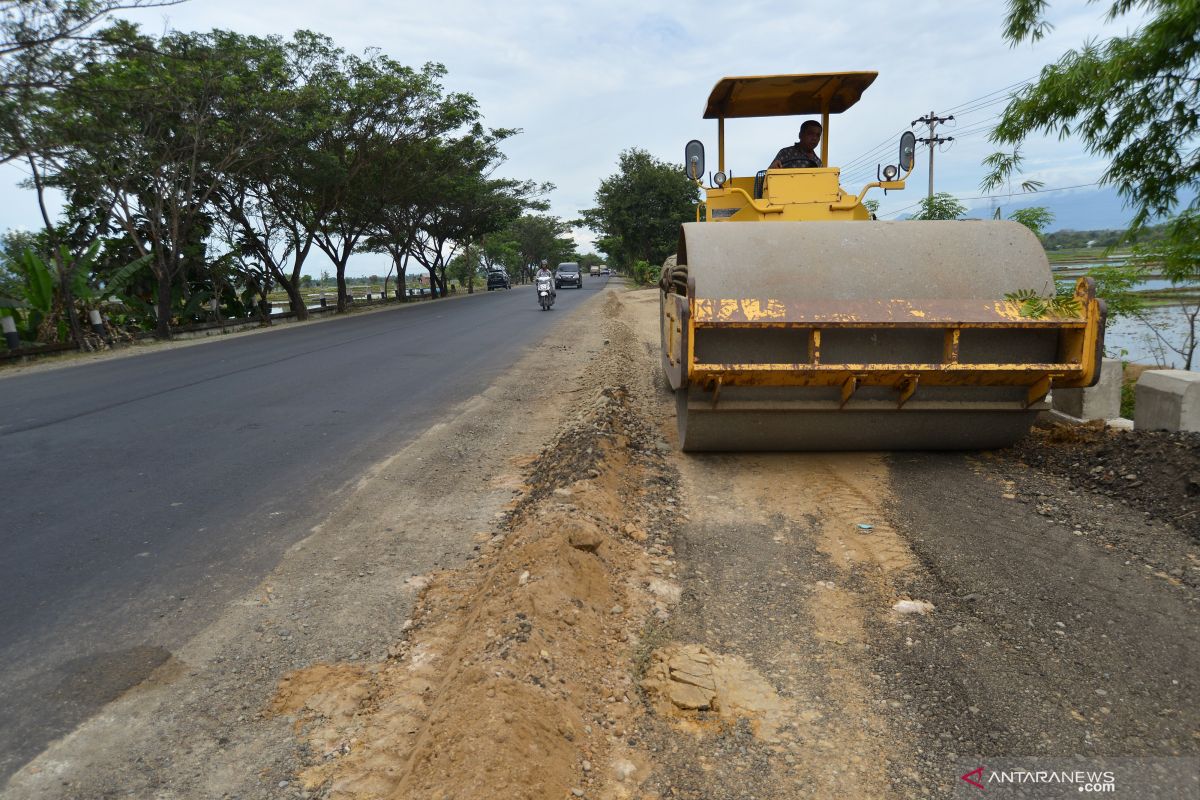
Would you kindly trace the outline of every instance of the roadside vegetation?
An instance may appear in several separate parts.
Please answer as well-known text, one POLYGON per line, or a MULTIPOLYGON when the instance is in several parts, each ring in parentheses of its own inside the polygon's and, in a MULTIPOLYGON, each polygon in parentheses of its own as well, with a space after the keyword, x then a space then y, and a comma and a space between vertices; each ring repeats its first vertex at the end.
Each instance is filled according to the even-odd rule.
POLYGON ((177 325, 269 314, 269 303, 283 300, 303 320, 315 289, 327 287, 339 312, 353 299, 346 271, 353 253, 389 254, 392 271, 367 286, 387 297, 398 297, 409 272, 424 273, 428 295, 442 297, 455 285, 471 291, 487 269, 502 269, 519 282, 544 262, 566 260, 575 253, 564 222, 544 213, 551 184, 494 177, 506 143, 518 130, 487 127, 473 95, 444 89, 445 68, 435 62, 412 68, 374 51, 348 53, 323 34, 299 30, 289 38, 248 36, 228 31, 151 35, 109 15, 114 10, 162 3, 104 1, 62 4, 43 0, 0 1, 0 81, 6 90, 0 108, 0 162, 22 166, 44 223, 38 231, 12 230, 0 236, 0 316, 8 317, 22 344, 68 342, 87 350, 101 341, 87 326, 88 312, 100 311, 109 329, 150 330, 165 340, 177 325), (56 219, 48 212, 50 193, 59 192, 65 206, 56 219), (315 259, 331 272, 331 283, 313 279, 315 259))
POLYGON ((627 275, 638 284, 649 285, 657 282, 661 263, 676 251, 681 223, 695 218, 697 204, 701 201, 699 188, 684 172, 682 164, 665 162, 638 148, 631 148, 620 153, 616 173, 602 180, 595 196, 595 207, 583 211, 581 223, 597 233, 596 247, 607 257, 609 264, 627 275))
MULTIPOLYGON (((1192 0, 1158 0, 1138 5, 1116 0, 1105 9, 1108 21, 1120 20, 1135 10, 1144 17, 1126 35, 1086 42, 1043 69, 1038 78, 1014 92, 990 138, 1002 148, 983 162, 989 170, 981 184, 985 191, 1010 182, 1020 171, 1020 148, 1031 133, 1076 138, 1107 164, 1100 184, 1115 186, 1135 214, 1129 228, 1118 235, 1062 237, 1046 247, 1059 252, 1102 247, 1108 256, 1125 247, 1128 257, 1093 269, 1100 293, 1108 302, 1110 323, 1122 316, 1134 316, 1146 324, 1164 352, 1176 353, 1190 370, 1196 349, 1200 301, 1195 290, 1200 281, 1200 151, 1194 147, 1200 126, 1200 17, 1192 0), (1146 299, 1135 291, 1148 277, 1164 277, 1172 287, 1155 298, 1181 307, 1184 324, 1174 333, 1146 314, 1146 299), (1167 220, 1156 229, 1149 224, 1156 220, 1167 220)), ((1053 26, 1050 3, 1009 0, 1003 37, 1013 46, 1040 41, 1053 26)), ((1035 190, 1035 182, 1024 182, 1025 190, 1035 190)))

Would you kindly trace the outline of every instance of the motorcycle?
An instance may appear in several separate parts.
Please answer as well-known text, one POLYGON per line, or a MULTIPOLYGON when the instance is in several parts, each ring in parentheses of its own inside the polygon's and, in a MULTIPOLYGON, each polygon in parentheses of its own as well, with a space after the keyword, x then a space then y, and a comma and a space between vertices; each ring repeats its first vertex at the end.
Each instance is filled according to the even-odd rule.
POLYGON ((549 310, 554 301, 553 279, 549 277, 539 277, 536 281, 536 289, 540 306, 544 310, 549 310))

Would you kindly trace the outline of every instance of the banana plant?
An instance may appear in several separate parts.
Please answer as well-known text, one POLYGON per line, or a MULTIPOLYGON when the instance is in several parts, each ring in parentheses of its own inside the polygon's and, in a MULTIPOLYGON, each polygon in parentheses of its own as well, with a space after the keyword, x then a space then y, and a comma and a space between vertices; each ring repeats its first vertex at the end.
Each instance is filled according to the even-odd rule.
MULTIPOLYGON (((137 273, 149 263, 150 256, 139 258, 121 268, 108 278, 103 293, 92 285, 90 279, 103 242, 97 240, 77 259, 73 259, 69 250, 65 245, 60 248, 59 255, 63 264, 73 264, 66 277, 51 269, 42 258, 27 248, 16 261, 25 278, 28 314, 24 325, 26 338, 35 339, 40 326, 54 312, 57 302, 61 302, 64 277, 69 282, 67 286, 73 299, 86 307, 97 302, 103 294, 117 293, 123 301, 129 300, 121 295, 121 291, 137 273)), ((59 339, 65 335, 65 323, 59 319, 58 328, 59 339)))
POLYGON ((54 277, 40 257, 27 249, 18 258, 16 262, 25 280, 26 311, 20 331, 22 339, 35 340, 39 329, 46 317, 51 314, 54 304, 54 277))

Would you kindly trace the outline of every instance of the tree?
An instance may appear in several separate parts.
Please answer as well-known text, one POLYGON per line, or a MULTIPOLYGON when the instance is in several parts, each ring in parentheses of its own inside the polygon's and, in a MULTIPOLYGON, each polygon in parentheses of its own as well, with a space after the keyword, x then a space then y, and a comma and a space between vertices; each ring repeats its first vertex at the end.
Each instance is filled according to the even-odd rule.
MULTIPOLYGON (((1102 42, 1090 41, 1043 68, 1037 81, 1015 93, 990 137, 997 144, 1018 147, 1031 132, 1080 137, 1090 152, 1109 160, 1101 182, 1115 186, 1136 211, 1129 231, 1135 231, 1155 217, 1171 216, 1182 193, 1200 188, 1200 150, 1194 146, 1200 127, 1200 17, 1195 0, 1112 0, 1105 17, 1115 21, 1135 9, 1146 12, 1148 20, 1132 33, 1102 42)), ((1047 0, 1010 0, 1003 37, 1012 45, 1040 40, 1052 27, 1046 16, 1047 0)), ((1002 180, 1003 164, 997 163, 988 179, 1002 180)), ((1200 196, 1189 207, 1196 209, 1200 196)))
POLYGON ((18 260, 26 250, 31 250, 37 254, 45 248, 40 247, 37 234, 24 230, 12 229, 0 236, 0 298, 19 300, 24 297, 22 271, 18 265, 18 260))
POLYGON ((254 101, 274 122, 250 145, 261 157, 217 188, 223 212, 238 229, 237 244, 244 253, 253 256, 288 295, 290 304, 301 321, 308 318, 307 306, 299 292, 299 278, 321 227, 333 209, 318 188, 327 172, 322 168, 319 142, 326 138, 334 103, 329 84, 337 79, 343 54, 326 35, 300 30, 285 44, 274 36, 264 41, 278 48, 285 62, 277 85, 254 101))
POLYGON ((952 220, 961 219, 968 209, 950 194, 943 192, 938 192, 932 198, 926 197, 920 201, 921 209, 910 219, 917 220, 952 220))
POLYGON ((1054 220, 1054 214, 1045 207, 1035 206, 1016 210, 1009 215, 1008 219, 1019 223, 1030 229, 1040 240, 1044 236, 1045 230, 1054 220))
POLYGON ((685 174, 681 165, 660 161, 644 150, 631 148, 620 153, 617 173, 603 180, 595 196, 596 207, 582 211, 582 223, 600 235, 597 245, 614 263, 627 268, 640 259, 659 265, 676 250, 680 224, 694 218, 696 205, 700 200, 697 186, 685 174))
POLYGON ((551 267, 567 259, 574 251, 574 243, 568 236, 570 227, 557 217, 541 214, 525 214, 515 221, 510 227, 508 232, 514 244, 519 261, 522 281, 529 281, 540 265, 546 264, 551 267))
POLYGON ((468 293, 473 293, 473 282, 479 276, 481 265, 481 252, 480 248, 472 249, 467 248, 453 257, 447 267, 447 275, 461 285, 467 287, 468 293))
POLYGON ((212 207, 221 184, 263 155, 253 147, 271 124, 269 113, 256 102, 278 74, 278 51, 262 42, 219 31, 208 34, 171 34, 156 42, 138 33, 135 26, 120 23, 108 35, 121 38, 126 48, 114 58, 86 65, 74 81, 58 110, 57 131, 67 145, 56 161, 53 183, 69 191, 85 190, 93 206, 102 208, 141 256, 148 256, 156 284, 156 333, 161 338, 169 338, 173 306, 178 295, 185 309, 200 303, 185 277, 206 271, 208 240, 216 227, 212 207))
POLYGON ((429 273, 434 296, 447 294, 446 266, 460 247, 470 247, 471 243, 504 228, 533 203, 533 198, 550 187, 536 187, 533 183, 488 177, 503 158, 498 144, 516 132, 508 129, 486 130, 478 122, 465 135, 440 144, 437 157, 428 162, 437 168, 425 173, 426 202, 417 218, 417 234, 413 242, 412 255, 429 273))
MULTIPOLYGON (((1169 280, 1174 288, 1187 287, 1194 288, 1200 281, 1200 212, 1188 211, 1167 222, 1165 238, 1149 244, 1140 243, 1134 246, 1134 264, 1143 278, 1156 272, 1169 280)), ((1157 323, 1141 308, 1136 315, 1151 331, 1160 347, 1174 352, 1184 360, 1184 369, 1191 370, 1198 343, 1197 323, 1200 319, 1200 302, 1188 299, 1178 305, 1186 323, 1182 339, 1175 338, 1161 325, 1157 323)))
POLYGON ((594 253, 588 253, 574 256, 572 260, 580 264, 580 268, 586 272, 594 265, 600 265, 604 263, 603 259, 598 255, 594 253))
POLYGON ((32 144, 26 128, 34 110, 69 83, 81 64, 101 59, 110 53, 113 43, 103 32, 96 34, 91 30, 102 20, 118 10, 173 5, 183 0, 0 0, 0 163, 24 157, 32 144))
POLYGON ((400 182, 388 167, 395 163, 395 151, 412 142, 429 140, 477 119, 478 113, 474 98, 464 94, 443 95, 439 81, 446 72, 440 64, 426 64, 421 71, 413 70, 377 53, 367 58, 346 57, 342 74, 330 81, 330 98, 334 104, 326 134, 316 143, 319 167, 312 197, 316 208, 324 211, 325 221, 317 230, 316 243, 334 263, 338 284, 338 310, 343 311, 346 299, 345 272, 348 259, 375 224, 379 207, 393 198, 389 197, 400 182))
POLYGON ((479 243, 478 253, 485 271, 499 270, 505 272, 512 282, 521 281, 523 274, 523 266, 519 246, 513 234, 514 223, 502 230, 484 236, 479 243))

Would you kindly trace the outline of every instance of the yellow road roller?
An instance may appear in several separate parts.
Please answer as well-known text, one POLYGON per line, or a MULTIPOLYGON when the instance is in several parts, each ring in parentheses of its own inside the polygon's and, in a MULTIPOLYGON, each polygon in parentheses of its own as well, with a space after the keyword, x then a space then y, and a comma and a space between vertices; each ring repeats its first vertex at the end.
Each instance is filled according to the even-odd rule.
POLYGON ((703 144, 692 140, 685 149, 685 168, 706 194, 694 221, 682 224, 677 255, 662 266, 661 337, 663 371, 677 398, 679 442, 685 451, 977 449, 1008 446, 1026 434, 1052 388, 1091 386, 1099 379, 1105 312, 1091 279, 1080 279, 1067 301, 1027 304, 1020 298, 1055 295, 1055 285, 1043 248, 1029 229, 1009 221, 876 221, 861 202, 870 189, 899 190, 913 168, 916 141, 911 132, 900 137, 898 164, 885 166, 857 195, 840 186, 840 169, 828 166, 831 116, 853 107, 878 73, 845 72, 721 78, 710 94, 703 117, 718 120, 718 169, 705 184, 703 144), (730 177, 725 164, 725 119, 818 114, 823 126, 820 167, 749 170, 745 177, 730 177))

